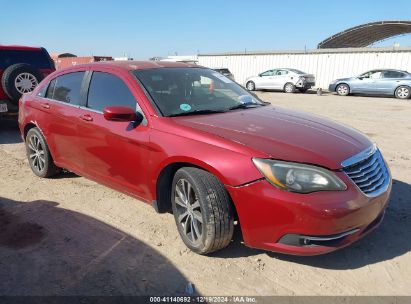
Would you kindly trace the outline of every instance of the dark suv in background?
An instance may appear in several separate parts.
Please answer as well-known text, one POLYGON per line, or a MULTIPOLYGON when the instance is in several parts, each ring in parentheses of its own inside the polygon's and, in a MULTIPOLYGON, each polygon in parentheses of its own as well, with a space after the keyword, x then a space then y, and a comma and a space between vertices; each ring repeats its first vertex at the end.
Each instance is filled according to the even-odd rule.
POLYGON ((33 91, 34 89, 43 78, 55 70, 54 62, 53 61, 45 48, 39 47, 13 46, 8 46, 0 45, 0 77, 1 81, 0 92, 0 113, 6 112, 12 108, 17 111, 18 100, 19 100, 22 94, 33 91))
POLYGON ((234 76, 228 68, 213 68, 213 70, 214 70, 225 76, 234 81, 235 81, 234 76))

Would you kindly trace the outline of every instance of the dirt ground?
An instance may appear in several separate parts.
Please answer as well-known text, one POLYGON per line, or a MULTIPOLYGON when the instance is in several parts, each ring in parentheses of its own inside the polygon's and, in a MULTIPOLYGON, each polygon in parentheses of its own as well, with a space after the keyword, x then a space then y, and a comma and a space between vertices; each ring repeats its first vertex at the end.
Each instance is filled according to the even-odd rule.
POLYGON ((35 177, 29 169, 15 122, 0 120, 0 295, 99 295, 184 294, 188 282, 194 284, 196 293, 204 295, 411 295, 411 109, 411 101, 400 101, 389 98, 319 96, 312 94, 287 94, 261 91, 261 98, 276 105, 303 110, 339 121, 360 130, 377 142, 390 166, 394 182, 391 201, 383 224, 373 233, 349 247, 327 255, 312 257, 293 257, 250 249, 242 245, 238 236, 227 249, 208 256, 199 256, 186 249, 178 235, 172 214, 156 214, 152 207, 78 176, 67 173, 49 180, 35 177))

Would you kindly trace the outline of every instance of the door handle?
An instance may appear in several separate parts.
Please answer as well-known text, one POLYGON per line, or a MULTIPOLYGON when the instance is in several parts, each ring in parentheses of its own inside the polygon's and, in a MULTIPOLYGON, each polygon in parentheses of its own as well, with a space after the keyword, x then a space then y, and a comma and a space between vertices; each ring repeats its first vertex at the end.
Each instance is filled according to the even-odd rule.
POLYGON ((80 115, 79 118, 85 121, 93 121, 93 120, 92 116, 88 114, 83 114, 85 115, 80 115))
POLYGON ((50 109, 50 104, 48 103, 41 103, 41 107, 45 108, 46 109, 50 109))

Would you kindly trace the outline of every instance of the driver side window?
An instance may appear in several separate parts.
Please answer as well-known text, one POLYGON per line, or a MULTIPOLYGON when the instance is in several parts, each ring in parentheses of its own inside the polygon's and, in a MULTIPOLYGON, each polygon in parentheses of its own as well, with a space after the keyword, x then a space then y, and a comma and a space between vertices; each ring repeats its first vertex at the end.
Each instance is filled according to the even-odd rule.
POLYGON ((275 75, 276 70, 269 70, 267 71, 266 71, 260 74, 262 76, 271 76, 275 75))
POLYGON ((134 97, 129 89, 126 85, 121 79, 114 75, 108 73, 100 72, 93 72, 89 88, 87 106, 89 108, 96 111, 103 112, 104 108, 110 106, 126 106, 136 110, 136 109, 140 110, 134 97))
POLYGON ((378 72, 371 73, 369 77, 371 79, 380 79, 381 77, 381 73, 382 75, 381 71, 376 71, 378 72))
POLYGON ((382 75, 381 71, 370 71, 366 73, 364 73, 361 77, 361 78, 370 79, 377 79, 381 78, 381 73, 382 75))

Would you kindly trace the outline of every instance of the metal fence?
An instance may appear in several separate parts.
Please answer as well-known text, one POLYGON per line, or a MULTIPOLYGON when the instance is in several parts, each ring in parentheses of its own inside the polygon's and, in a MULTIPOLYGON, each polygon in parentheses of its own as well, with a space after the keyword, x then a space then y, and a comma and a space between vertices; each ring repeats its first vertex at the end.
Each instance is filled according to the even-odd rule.
POLYGON ((351 49, 323 49, 307 51, 288 51, 244 53, 204 54, 198 55, 198 64, 212 68, 228 68, 234 75, 237 82, 243 85, 247 77, 258 74, 268 69, 281 68, 295 68, 316 75, 316 87, 327 89, 330 82, 335 79, 340 78, 358 75, 368 70, 380 68, 388 68, 406 70, 411 70, 411 48, 353 48, 351 49))

